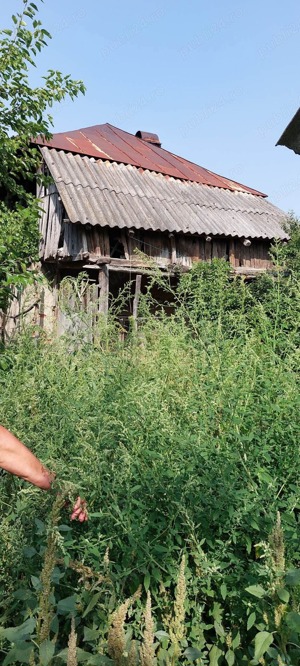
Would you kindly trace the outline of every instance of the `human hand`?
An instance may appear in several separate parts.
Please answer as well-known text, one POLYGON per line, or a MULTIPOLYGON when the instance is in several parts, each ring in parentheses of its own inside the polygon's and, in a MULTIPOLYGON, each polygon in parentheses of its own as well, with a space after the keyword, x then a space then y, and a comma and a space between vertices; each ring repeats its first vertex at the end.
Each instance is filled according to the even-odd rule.
POLYGON ((49 490, 52 488, 52 484, 54 483, 56 479, 56 475, 54 472, 50 471, 45 467, 42 464, 41 470, 42 468, 42 475, 43 483, 40 484, 40 487, 44 488, 45 490, 49 490))
POLYGON ((84 522, 88 520, 88 516, 86 503, 85 499, 84 499, 79 496, 78 497, 74 505, 72 514, 71 515, 70 520, 74 520, 78 519, 79 522, 84 522))

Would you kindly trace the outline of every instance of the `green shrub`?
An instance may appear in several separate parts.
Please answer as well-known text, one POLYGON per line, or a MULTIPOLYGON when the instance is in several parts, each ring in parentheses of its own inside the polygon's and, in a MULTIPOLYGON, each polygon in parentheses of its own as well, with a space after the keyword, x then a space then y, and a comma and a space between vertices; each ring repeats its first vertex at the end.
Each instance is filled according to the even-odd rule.
MULTIPOLYGON (((140 303, 141 325, 121 343, 116 323, 100 321, 97 333, 50 341, 41 335, 38 339, 29 330, 15 340, 1 353, 0 421, 19 437, 76 492, 86 496, 91 511, 88 525, 69 525, 66 513, 56 527, 57 559, 52 575, 50 640, 57 634, 56 655, 67 647, 71 616, 75 616, 72 641, 77 640, 79 660, 88 659, 80 650, 94 654, 89 663, 105 663, 109 656, 107 645, 111 613, 142 586, 141 597, 122 608, 126 650, 133 664, 147 621, 149 650, 150 600, 145 612, 146 594, 151 590, 158 662, 165 665, 200 658, 203 664, 259 664, 296 664, 299 659, 298 570, 285 580, 286 570, 294 570, 299 560, 299 369, 299 284, 297 276, 278 272, 251 285, 230 278, 225 261, 197 267, 180 279, 173 316, 167 318, 162 310, 153 315, 150 295, 140 303), (185 554, 184 630, 176 641, 174 630, 178 568, 185 554), (274 548, 269 539, 280 511, 285 543, 284 572, 276 573, 274 548)), ((0 488, 0 502, 5 527, 0 536, 0 561, 7 561, 2 590, 3 626, 17 625, 36 617, 47 529, 49 496, 16 480, 6 479, 0 488)), ((3 633, 3 655, 8 649, 8 635, 3 633)), ((36 631, 30 624, 25 640, 36 631)))

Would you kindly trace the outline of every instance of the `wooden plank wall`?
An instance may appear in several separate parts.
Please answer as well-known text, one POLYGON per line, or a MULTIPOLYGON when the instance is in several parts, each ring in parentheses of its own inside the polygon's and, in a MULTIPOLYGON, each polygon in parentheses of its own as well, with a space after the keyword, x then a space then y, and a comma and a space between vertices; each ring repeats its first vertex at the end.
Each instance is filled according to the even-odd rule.
POLYGON ((63 207, 56 186, 53 184, 48 187, 42 200, 43 210, 40 220, 40 230, 42 238, 40 244, 40 258, 45 260, 66 259, 74 261, 81 260, 89 254, 96 256, 110 256, 111 248, 117 239, 122 249, 122 256, 126 261, 138 259, 137 250, 147 255, 161 266, 167 266, 174 263, 189 268, 195 261, 210 261, 214 258, 226 258, 234 268, 241 267, 262 269, 271 267, 272 263, 268 255, 270 245, 269 241, 256 239, 252 241, 250 246, 244 246, 242 240, 235 238, 210 237, 179 234, 171 234, 167 232, 120 229, 92 227, 71 223, 67 220, 63 220, 63 207))
POLYGON ((204 245, 199 237, 179 236, 175 236, 176 254, 176 263, 183 266, 191 267, 193 262, 201 260, 201 253, 204 259, 204 245))
POLYGON ((245 246, 240 239, 213 237, 208 242, 204 237, 171 235, 155 232, 146 232, 131 236, 127 230, 111 230, 107 228, 94 228, 87 230, 82 226, 64 222, 64 247, 63 256, 77 258, 85 251, 97 256, 110 256, 110 235, 113 231, 114 237, 119 239, 124 249, 124 260, 138 261, 138 250, 161 265, 169 265, 174 263, 174 256, 176 256, 176 264, 190 268, 195 261, 210 261, 214 258, 224 259, 230 262, 233 267, 270 268, 272 264, 269 255, 270 242, 262 240, 253 240, 249 247, 245 246))
POLYGON ((243 242, 239 239, 231 239, 229 242, 229 261, 233 267, 245 267, 261 269, 272 268, 272 262, 269 255, 270 245, 270 241, 256 239, 252 241, 249 247, 243 245, 243 242))
POLYGON ((212 248, 212 258, 229 260, 228 259, 228 243, 227 239, 221 238, 216 238, 214 236, 211 242, 212 248))
POLYGON ((168 234, 164 234, 159 232, 146 231, 143 235, 143 241, 144 253, 149 256, 160 264, 167 265, 171 263, 171 241, 168 234))

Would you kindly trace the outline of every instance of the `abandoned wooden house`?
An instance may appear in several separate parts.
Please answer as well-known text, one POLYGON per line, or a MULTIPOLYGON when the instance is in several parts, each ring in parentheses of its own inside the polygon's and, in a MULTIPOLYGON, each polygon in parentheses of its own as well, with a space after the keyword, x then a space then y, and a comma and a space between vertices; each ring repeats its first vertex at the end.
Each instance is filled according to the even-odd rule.
POLYGON ((188 270, 194 262, 209 261, 213 258, 225 258, 230 264, 233 271, 250 277, 271 267, 269 248, 275 238, 284 239, 288 237, 282 227, 284 213, 269 202, 265 194, 218 175, 162 148, 158 135, 138 131, 134 136, 107 123, 70 132, 55 134, 49 142, 40 138, 37 142, 42 157, 41 170, 51 177, 50 185, 39 187, 37 195, 42 201, 40 257, 41 265, 53 287, 43 316, 57 307, 55 294, 64 276, 75 276, 84 271, 97 287, 99 310, 105 313, 109 306, 110 294, 115 295, 130 280, 132 287, 132 307, 135 315, 139 292, 145 288, 148 269, 155 265, 171 276, 176 276, 180 270, 188 270))

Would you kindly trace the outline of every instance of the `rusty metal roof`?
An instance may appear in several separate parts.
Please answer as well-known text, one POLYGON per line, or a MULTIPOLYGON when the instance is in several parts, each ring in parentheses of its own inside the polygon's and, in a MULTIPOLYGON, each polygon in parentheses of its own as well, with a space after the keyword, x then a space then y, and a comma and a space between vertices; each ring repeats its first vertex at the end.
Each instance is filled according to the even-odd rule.
POLYGON ((41 152, 56 184, 68 217, 71 222, 76 223, 124 228, 132 228, 168 232, 215 235, 272 239, 277 237, 283 239, 288 237, 281 227, 285 214, 262 197, 238 190, 233 191, 220 187, 209 187, 203 184, 173 178, 148 170, 143 170, 131 165, 101 160, 59 150, 42 147, 41 152))
POLYGON ((107 123, 64 133, 54 134, 50 142, 40 138, 35 141, 38 145, 105 160, 127 164, 170 176, 183 180, 195 182, 213 187, 223 188, 228 190, 248 192, 261 197, 267 196, 258 191, 216 174, 145 140, 113 126, 107 123))
POLYGON ((300 107, 286 128, 276 144, 276 146, 279 145, 285 146, 293 150, 296 154, 300 154, 300 107))

